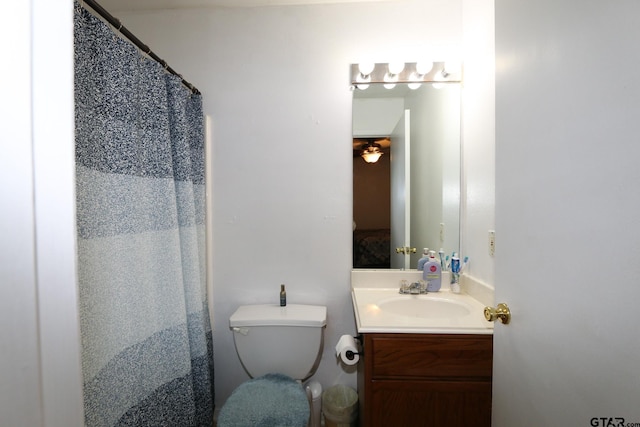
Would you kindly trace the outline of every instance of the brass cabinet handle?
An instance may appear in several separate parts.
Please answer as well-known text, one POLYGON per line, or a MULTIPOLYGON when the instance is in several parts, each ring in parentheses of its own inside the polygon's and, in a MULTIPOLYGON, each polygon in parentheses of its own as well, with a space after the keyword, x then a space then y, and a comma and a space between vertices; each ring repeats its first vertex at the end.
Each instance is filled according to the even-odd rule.
POLYGON ((510 323, 511 317, 511 313, 509 308, 506 303, 499 303, 496 308, 490 307, 484 307, 484 316, 486 320, 491 322, 498 320, 505 325, 510 323))
POLYGON ((415 253, 417 252, 417 248, 407 247, 397 247, 396 249, 396 253, 401 253, 406 254, 415 253))

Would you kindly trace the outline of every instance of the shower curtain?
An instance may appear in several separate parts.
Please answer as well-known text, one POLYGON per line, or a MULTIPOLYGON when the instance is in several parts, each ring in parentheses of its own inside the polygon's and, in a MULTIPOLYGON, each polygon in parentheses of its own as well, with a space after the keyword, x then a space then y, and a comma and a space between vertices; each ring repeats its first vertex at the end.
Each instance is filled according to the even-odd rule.
POLYGON ((204 136, 201 97, 182 86, 180 78, 167 73, 161 65, 143 54, 133 45, 116 35, 108 26, 75 2, 74 7, 78 265, 85 417, 86 426, 211 426, 213 417, 213 348, 205 285, 205 243, 204 136))

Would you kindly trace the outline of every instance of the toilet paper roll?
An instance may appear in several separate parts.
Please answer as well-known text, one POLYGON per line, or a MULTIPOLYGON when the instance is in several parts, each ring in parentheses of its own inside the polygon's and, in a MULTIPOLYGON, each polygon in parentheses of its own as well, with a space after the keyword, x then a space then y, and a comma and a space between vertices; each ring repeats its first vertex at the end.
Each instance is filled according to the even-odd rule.
POLYGON ((347 335, 342 335, 339 340, 336 346, 336 355, 347 365, 353 365, 357 364, 359 360, 358 347, 354 337, 347 335))

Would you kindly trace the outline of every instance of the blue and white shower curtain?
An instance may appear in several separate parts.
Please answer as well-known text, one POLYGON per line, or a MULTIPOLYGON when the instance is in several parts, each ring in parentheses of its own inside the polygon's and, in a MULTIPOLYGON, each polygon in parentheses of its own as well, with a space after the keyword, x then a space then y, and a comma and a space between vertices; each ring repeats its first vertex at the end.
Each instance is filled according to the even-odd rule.
POLYGON ((83 372, 86 426, 211 426, 213 417, 213 349, 205 282, 205 240, 204 137, 201 97, 185 88, 178 77, 168 74, 160 64, 140 53, 136 47, 119 37, 104 23, 76 3, 75 8, 75 83, 78 263, 83 372))

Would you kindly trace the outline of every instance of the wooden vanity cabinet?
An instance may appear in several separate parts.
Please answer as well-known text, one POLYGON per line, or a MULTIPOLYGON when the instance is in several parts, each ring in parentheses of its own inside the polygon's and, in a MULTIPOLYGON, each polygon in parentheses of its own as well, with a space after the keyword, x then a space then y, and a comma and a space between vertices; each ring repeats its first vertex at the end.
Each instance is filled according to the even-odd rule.
POLYGON ((391 334, 369 333, 363 335, 363 353, 358 368, 359 417, 361 427, 491 427, 492 360, 493 344, 492 335, 422 334, 391 334))

